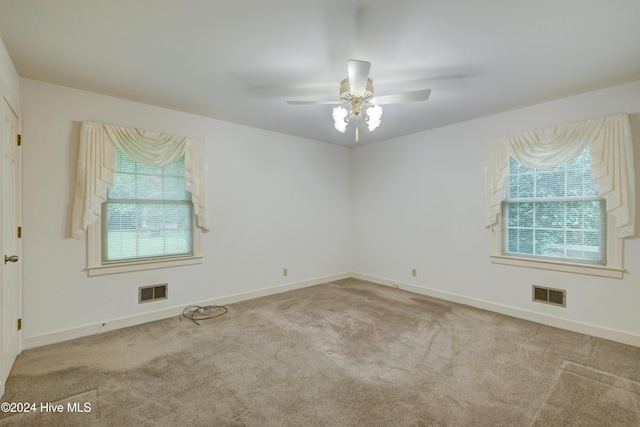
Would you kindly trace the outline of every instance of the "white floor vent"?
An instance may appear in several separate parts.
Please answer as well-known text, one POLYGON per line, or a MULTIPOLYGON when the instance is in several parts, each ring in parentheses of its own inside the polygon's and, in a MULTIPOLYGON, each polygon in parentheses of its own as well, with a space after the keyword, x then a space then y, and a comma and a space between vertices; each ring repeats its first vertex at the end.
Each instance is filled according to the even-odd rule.
POLYGON ((566 290, 557 289, 549 288, 533 285, 533 301, 546 303, 557 306, 566 307, 566 290))
POLYGON ((168 295, 168 283, 154 285, 139 287, 139 303, 149 302, 157 300, 167 299, 168 295))

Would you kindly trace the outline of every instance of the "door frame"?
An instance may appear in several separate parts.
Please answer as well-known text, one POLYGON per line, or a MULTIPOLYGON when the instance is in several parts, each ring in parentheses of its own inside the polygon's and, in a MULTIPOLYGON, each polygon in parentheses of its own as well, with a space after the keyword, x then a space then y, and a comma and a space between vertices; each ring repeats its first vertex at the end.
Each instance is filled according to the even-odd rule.
MULTIPOLYGON (((2 78, 0 78, 0 102, 6 102, 17 118, 17 126, 16 133, 21 136, 22 122, 22 117, 18 102, 14 99, 2 78)), ((17 302, 16 312, 18 315, 18 319, 22 319, 23 284, 22 283, 23 274, 22 265, 22 239, 18 237, 16 251, 20 261, 15 266, 17 269, 16 275, 17 285, 17 302)), ((16 226, 22 227, 22 151, 20 146, 17 151, 17 178, 16 186, 17 222, 16 226)), ((9 374, 11 369, 4 373, 4 359, 8 356, 5 352, 4 341, 4 334, 5 328, 4 319, 4 315, 0 315, 0 334, 2 338, 0 345, 1 358, 3 362, 0 368, 0 397, 4 394, 5 388, 5 381, 9 374)), ((18 330, 16 337, 16 346, 18 355, 22 350, 22 330, 18 330)), ((3 288, 0 294, 0 306, 4 306, 4 283, 2 283, 3 288)), ((4 153, 4 145, 0 151, 0 153, 4 153)), ((0 174, 4 174, 4 170, 0 170, 0 174)), ((5 199, 2 203, 6 203, 5 199)), ((17 322, 16 318, 13 322, 17 322)))

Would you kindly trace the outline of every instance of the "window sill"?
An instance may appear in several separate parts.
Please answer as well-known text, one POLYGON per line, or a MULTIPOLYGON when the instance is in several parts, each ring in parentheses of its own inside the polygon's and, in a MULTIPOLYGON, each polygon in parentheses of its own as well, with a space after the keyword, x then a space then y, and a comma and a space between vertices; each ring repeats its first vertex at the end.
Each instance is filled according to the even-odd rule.
POLYGON ((198 256, 192 257, 175 259, 155 260, 145 261, 107 265, 92 266, 87 268, 88 276, 96 276, 121 273, 147 270, 163 268, 182 266, 200 264, 203 262, 203 257, 198 256))
POLYGON ((517 257, 502 255, 490 255, 491 263, 532 268, 566 272, 596 276, 621 279, 623 278, 624 269, 611 267, 600 265, 582 264, 545 260, 517 257))

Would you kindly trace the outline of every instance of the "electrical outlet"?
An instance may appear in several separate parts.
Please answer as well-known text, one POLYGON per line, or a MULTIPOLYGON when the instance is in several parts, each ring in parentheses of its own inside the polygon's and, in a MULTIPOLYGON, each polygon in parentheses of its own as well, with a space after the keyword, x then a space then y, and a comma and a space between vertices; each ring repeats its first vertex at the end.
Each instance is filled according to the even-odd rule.
POLYGON ((412 270, 412 275, 413 277, 417 277, 417 271, 414 267, 412 270))
POLYGON ((283 275, 284 277, 288 276, 288 268, 284 268, 283 271, 283 275))

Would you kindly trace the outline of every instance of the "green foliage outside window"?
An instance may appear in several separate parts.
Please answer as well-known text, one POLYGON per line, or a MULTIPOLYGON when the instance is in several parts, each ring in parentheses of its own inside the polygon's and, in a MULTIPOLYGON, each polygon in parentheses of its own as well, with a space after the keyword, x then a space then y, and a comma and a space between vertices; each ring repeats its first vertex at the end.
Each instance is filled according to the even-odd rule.
POLYGON ((505 235, 504 253, 514 255, 535 256, 587 262, 606 263, 606 224, 605 201, 598 197, 597 186, 591 179, 590 157, 588 148, 579 155, 562 165, 549 169, 536 169, 521 165, 514 159, 510 158, 510 174, 508 178, 508 189, 509 193, 503 208, 505 235))

